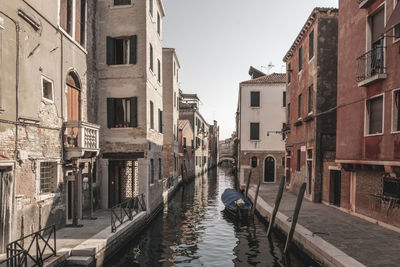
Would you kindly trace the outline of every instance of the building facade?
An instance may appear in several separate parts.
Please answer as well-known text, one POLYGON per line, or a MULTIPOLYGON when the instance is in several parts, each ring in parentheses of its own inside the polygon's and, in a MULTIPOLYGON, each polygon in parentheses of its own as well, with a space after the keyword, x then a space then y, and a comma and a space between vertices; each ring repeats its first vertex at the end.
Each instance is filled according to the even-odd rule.
MULTIPOLYGON (((238 154, 239 180, 241 185, 246 184, 250 172, 251 170, 251 183, 258 183, 259 179, 265 183, 274 183, 280 180, 284 173, 284 150, 285 146, 281 133, 282 126, 285 121, 286 90, 285 86, 286 80, 286 74, 273 73, 269 75, 260 75, 250 80, 242 82, 239 87, 238 108, 238 137, 239 143, 238 154)), ((249 74, 254 77, 254 68, 251 68, 249 74)))
POLYGON ((4 246, 11 241, 47 226, 55 224, 58 228, 70 223, 77 226, 79 218, 92 216, 95 201, 93 194, 95 184, 94 168, 99 150, 99 126, 88 122, 87 115, 87 19, 87 4, 86 0, 68 1, 52 1, 30 2, 17 0, 0 5, 0 173, 1 225, 0 250, 4 253, 4 246))
POLYGON ((303 183, 307 183, 306 197, 317 202, 321 201, 323 187, 323 183, 327 183, 328 179, 322 178, 325 168, 331 168, 330 165, 334 165, 336 144, 336 103, 337 81, 337 45, 338 13, 337 9, 323 8, 315 8, 312 12, 293 44, 283 59, 287 66, 287 123, 284 128, 286 135, 286 183, 290 189, 297 192, 303 183))
POLYGON ((178 73, 180 68, 180 65, 174 48, 163 48, 163 115, 163 128, 162 130, 164 135, 163 158, 163 168, 164 181, 169 179, 172 181, 165 182, 165 185, 175 184, 178 179, 178 136, 179 106, 179 77, 178 73))
POLYGON ((187 181, 195 176, 195 168, 194 145, 194 137, 192 128, 189 120, 179 120, 178 129, 179 157, 178 167, 179 175, 182 179, 187 181))
POLYGON ((98 177, 101 181, 101 207, 109 208, 133 196, 144 193, 149 213, 162 203, 163 181, 163 127, 162 120, 163 116, 162 41, 162 20, 165 14, 161 0, 141 1, 130 1, 104 0, 97 3, 96 63, 98 79, 97 85, 98 95, 98 120, 102 126, 101 137, 101 157, 98 177))
POLYGON ((193 131, 194 137, 194 141, 193 148, 194 146, 195 168, 195 175, 197 176, 204 173, 208 170, 208 159, 209 151, 208 153, 209 139, 209 126, 205 120, 202 116, 199 111, 199 104, 200 100, 196 94, 188 94, 180 93, 180 105, 179 116, 180 120, 188 120, 190 123, 193 131))
POLYGON ((208 164, 208 168, 212 168, 217 166, 219 159, 219 127, 216 120, 214 120, 212 125, 209 126, 210 137, 209 138, 209 146, 208 144, 209 150, 209 154, 208 159, 209 157, 208 164))
POLYGON ((398 1, 368 1, 339 1, 338 87, 337 134, 337 157, 336 162, 340 164, 341 169, 337 172, 335 182, 329 190, 336 198, 335 204, 362 217, 394 226, 400 227, 400 213, 398 206, 400 195, 399 187, 400 183, 400 125, 399 121, 400 79, 399 73, 400 67, 399 51, 400 39, 400 6, 398 1))

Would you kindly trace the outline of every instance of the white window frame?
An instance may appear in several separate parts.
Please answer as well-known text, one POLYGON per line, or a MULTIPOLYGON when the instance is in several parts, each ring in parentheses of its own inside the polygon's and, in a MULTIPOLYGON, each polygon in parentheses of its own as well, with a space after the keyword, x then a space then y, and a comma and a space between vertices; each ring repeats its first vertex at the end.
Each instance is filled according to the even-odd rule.
POLYGON ((50 79, 43 75, 41 75, 41 89, 42 101, 53 104, 54 102, 55 97, 54 92, 54 84, 53 80, 50 79), (44 96, 44 92, 43 81, 46 81, 50 83, 51 84, 52 96, 53 99, 49 99, 45 97, 44 96))
POLYGON ((384 135, 385 117, 385 95, 384 93, 380 93, 382 94, 375 95, 365 100, 364 105, 364 137, 377 136, 384 135), (369 125, 370 127, 369 120, 369 113, 367 107, 367 105, 368 101, 378 97, 382 97, 382 128, 380 133, 370 134, 369 131, 369 125))
MULTIPOLYGON (((391 133, 393 134, 400 133, 400 130, 395 129, 398 128, 397 121, 398 117, 398 112, 399 111, 395 110, 395 99, 396 93, 399 93, 400 95, 400 88, 397 88, 392 91, 392 116, 391 129, 391 133)), ((398 108, 400 109, 400 102, 398 108)))

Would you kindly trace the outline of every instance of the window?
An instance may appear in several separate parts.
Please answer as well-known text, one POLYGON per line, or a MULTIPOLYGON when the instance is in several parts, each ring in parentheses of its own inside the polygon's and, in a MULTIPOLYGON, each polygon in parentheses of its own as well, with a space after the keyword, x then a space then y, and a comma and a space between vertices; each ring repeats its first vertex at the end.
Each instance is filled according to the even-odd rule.
POLYGON ((256 168, 257 166, 258 161, 257 156, 256 158, 255 156, 251 158, 251 166, 252 168, 256 168))
POLYGON ((183 139, 183 148, 186 149, 187 147, 187 143, 186 145, 187 140, 185 136, 183 139))
POLYGON ((250 123, 250 140, 259 140, 259 123, 250 123))
POLYGON ((383 195, 396 198, 400 198, 400 180, 392 178, 384 177, 383 180, 383 195))
POLYGON ((291 67, 291 63, 288 63, 287 66, 287 73, 288 85, 291 81, 291 75, 292 71, 291 67))
POLYGON ((297 151, 297 163, 296 170, 299 171, 300 171, 301 167, 300 168, 301 160, 301 151, 299 148, 297 151))
POLYGON ((161 64, 159 59, 157 59, 157 63, 158 73, 158 82, 161 83, 161 64))
POLYGON ((251 102, 250 106, 253 107, 260 107, 260 92, 251 92, 251 102))
POLYGON ((153 15, 153 0, 149 0, 149 12, 152 17, 153 15))
POLYGON ((150 128, 153 129, 154 129, 154 105, 152 101, 150 101, 150 128))
POLYGON ((53 102, 54 100, 53 82, 49 79, 48 79, 43 76, 41 76, 42 86, 42 95, 43 99, 48 101, 53 102))
POLYGON ((107 65, 137 64, 137 34, 129 37, 121 37, 115 38, 111 37, 107 37, 107 65))
POLYGON ((290 126, 290 122, 291 118, 290 119, 291 113, 291 105, 290 102, 287 106, 287 122, 290 126))
POLYGON ((177 170, 177 158, 175 154, 174 155, 174 169, 175 173, 177 170))
POLYGON ((162 178, 162 161, 160 157, 158 161, 159 161, 159 168, 158 179, 161 180, 162 178))
POLYGON ((157 32, 159 36, 161 32, 161 19, 159 13, 157 13, 157 32))
POLYGON ((299 61, 298 64, 299 72, 302 70, 303 62, 302 63, 303 59, 302 47, 300 47, 299 50, 299 59, 298 57, 299 61))
POLYGON ((302 95, 301 93, 298 97, 298 118, 300 119, 302 116, 302 95))
POLYGON ((311 60, 314 56, 314 30, 312 31, 311 32, 309 36, 309 60, 311 60))
POLYGON ((153 71, 153 48, 151 44, 150 45, 150 59, 149 57, 150 63, 150 70, 153 71))
POLYGON ((173 65, 173 74, 175 77, 176 73, 176 64, 174 60, 173 65))
POLYGON ((153 184, 154 184, 154 160, 152 159, 150 159, 150 183, 153 184))
POLYGON ((159 109, 158 108, 159 120, 159 132, 162 133, 163 133, 163 114, 161 110, 159 109))
POLYGON ((133 97, 131 98, 107 98, 107 120, 108 128, 118 128, 137 127, 138 114, 137 113, 137 97, 133 97))
POLYGON ((367 107, 366 106, 367 114, 367 133, 370 134, 375 134, 382 133, 383 110, 383 96, 379 96, 366 101, 367 107))
POLYGON ((283 107, 286 107, 286 91, 284 91, 283 94, 283 107))
POLYGON ((131 0, 114 0, 114 6, 125 5, 131 5, 131 0))
POLYGON ((41 162, 40 165, 40 192, 41 194, 46 193, 50 193, 54 192, 57 188, 57 162, 41 162))
MULTIPOLYGON (((396 25, 395 24, 394 31, 394 39, 396 42, 399 38, 400 40, 400 23, 396 25)), ((396 8, 398 4, 399 6, 399 0, 396 0, 395 2, 395 6, 396 8)))
POLYGON ((177 101, 176 96, 176 92, 174 92, 174 100, 173 98, 174 107, 176 107, 177 101))
POLYGON ((313 111, 313 100, 314 94, 313 85, 311 85, 308 89, 308 113, 312 113, 313 111))
POLYGON ((86 0, 60 0, 60 25, 62 29, 63 29, 80 44, 83 46, 85 45, 86 37, 86 0), (76 1, 74 6, 73 1, 76 1))
POLYGON ((393 92, 393 116, 392 114, 393 120, 393 131, 400 131, 400 90, 398 90, 393 92))

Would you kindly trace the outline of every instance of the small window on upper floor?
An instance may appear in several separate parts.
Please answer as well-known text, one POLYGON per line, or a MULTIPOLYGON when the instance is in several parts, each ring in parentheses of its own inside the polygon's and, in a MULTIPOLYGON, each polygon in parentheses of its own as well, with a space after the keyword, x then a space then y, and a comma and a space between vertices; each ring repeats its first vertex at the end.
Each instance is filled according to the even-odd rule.
POLYGON ((288 63, 287 66, 287 81, 289 85, 291 82, 291 73, 292 75, 291 63, 288 63))
MULTIPOLYGON (((398 41, 400 38, 400 23, 396 25, 395 26, 393 32, 394 30, 394 41, 398 41)), ((395 8, 400 8, 400 1, 398 0, 396 0, 395 3, 395 8)))
POLYGON ((286 91, 283 91, 283 107, 286 107, 286 91))
POLYGON ((298 97, 298 104, 297 102, 298 106, 298 118, 300 119, 302 116, 302 95, 301 93, 298 97))
POLYGON ((254 92, 249 92, 251 93, 250 106, 253 107, 260 107, 260 92, 258 91, 252 91, 254 92))
POLYGON ((153 0, 149 0, 149 12, 152 17, 153 15, 153 0))
POLYGON ((299 72, 302 70, 303 64, 303 54, 302 47, 299 48, 298 60, 299 60, 298 64, 299 72))
POLYGON ((138 36, 134 35, 129 37, 117 37, 115 38, 111 37, 107 37, 107 65, 116 65, 133 64, 137 64, 137 37, 138 36))
POLYGON ((149 46, 150 52, 149 54, 150 68, 151 71, 154 71, 153 62, 153 47, 151 43, 149 46))
POLYGON ((161 33, 161 19, 159 13, 157 13, 157 32, 159 36, 161 33))
POLYGON ((81 45, 84 46, 86 41, 86 8, 87 8, 86 4, 86 0, 60 0, 60 11, 59 15, 61 28, 66 32, 76 41, 81 45))
POLYGON ((383 132, 383 96, 380 96, 367 100, 366 105, 366 133, 369 134, 379 134, 383 132))
POLYGON ((41 77, 42 85, 42 96, 44 100, 52 102, 54 101, 54 96, 53 83, 54 82, 49 79, 43 76, 41 77))
POLYGON ((309 38, 309 60, 311 60, 314 56, 314 30, 310 33, 309 38))
POLYGON ((131 5, 131 1, 133 0, 113 0, 114 4, 114 6, 130 5, 131 5))
POLYGON ((161 63, 159 59, 157 59, 157 63, 158 73, 158 82, 161 83, 161 63))
POLYGON ((259 140, 259 123, 250 123, 250 140, 259 140))
POLYGON ((392 130, 396 132, 400 131, 400 90, 397 90, 393 92, 393 109, 392 113, 393 123, 393 128, 392 130))
POLYGON ((312 113, 313 111, 313 104, 314 92, 313 85, 311 85, 308 89, 308 113, 312 113))

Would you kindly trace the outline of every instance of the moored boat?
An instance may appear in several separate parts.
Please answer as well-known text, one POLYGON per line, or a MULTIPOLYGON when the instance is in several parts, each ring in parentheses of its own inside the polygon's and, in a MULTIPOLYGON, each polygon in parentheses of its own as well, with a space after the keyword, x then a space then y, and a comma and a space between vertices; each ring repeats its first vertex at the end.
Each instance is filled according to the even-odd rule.
POLYGON ((251 209, 252 205, 250 201, 244 196, 240 193, 233 189, 227 188, 223 193, 221 197, 221 199, 225 206, 225 210, 231 214, 242 219, 246 218, 248 215, 251 209))

